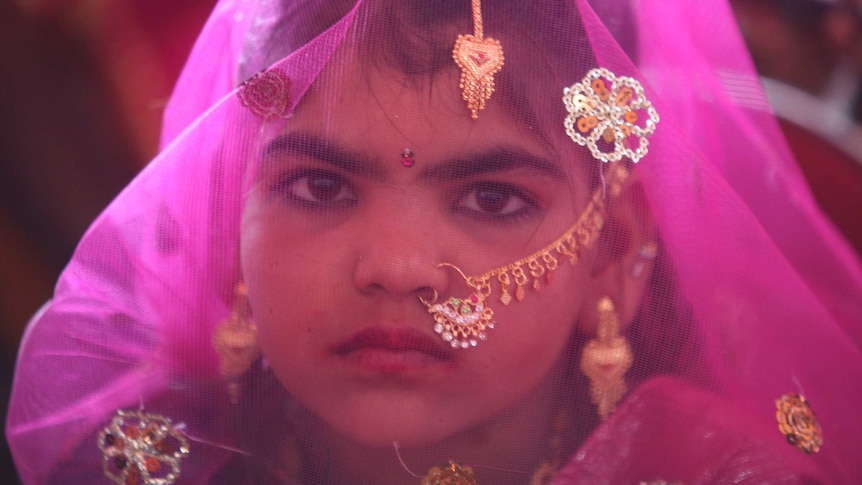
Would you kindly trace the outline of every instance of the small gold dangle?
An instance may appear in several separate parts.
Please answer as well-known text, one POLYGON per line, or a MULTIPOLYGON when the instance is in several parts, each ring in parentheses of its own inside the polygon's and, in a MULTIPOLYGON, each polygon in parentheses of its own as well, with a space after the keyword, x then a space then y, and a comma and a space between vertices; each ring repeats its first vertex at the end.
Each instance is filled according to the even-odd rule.
POLYGON ((474 35, 458 35, 453 52, 454 60, 462 71, 459 86, 462 90, 462 97, 467 103, 473 119, 477 119, 479 110, 484 109, 486 101, 490 98, 495 89, 493 76, 504 66, 504 55, 500 42, 492 38, 483 38, 483 24, 481 10, 481 0, 472 0, 472 6, 474 29, 474 35))
POLYGON ((509 292, 511 281, 509 277, 508 273, 505 272, 498 275, 498 281, 500 282, 501 292, 500 301, 504 306, 508 306, 512 299, 512 297, 509 292))

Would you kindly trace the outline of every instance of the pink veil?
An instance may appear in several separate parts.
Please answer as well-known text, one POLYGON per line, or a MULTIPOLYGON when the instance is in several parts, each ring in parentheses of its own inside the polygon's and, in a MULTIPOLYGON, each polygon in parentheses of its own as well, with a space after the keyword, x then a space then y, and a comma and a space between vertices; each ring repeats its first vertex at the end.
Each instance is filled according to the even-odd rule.
MULTIPOLYGON (((862 274, 858 259, 817 208, 775 122, 725 1, 647 0, 627 2, 567 0, 550 4, 577 12, 591 52, 585 55, 580 46, 561 46, 556 54, 582 70, 565 84, 577 83, 589 68, 598 66, 638 80, 661 117, 646 158, 636 165, 647 201, 640 210, 655 221, 665 260, 663 279, 654 277, 628 336, 636 353, 627 397, 608 421, 594 424, 553 483, 623 483, 697 476, 696 483, 713 483, 758 461, 759 451, 707 476, 693 472, 710 454, 736 456, 735 443, 686 441, 684 430, 707 438, 715 423, 749 431, 743 442, 756 450, 775 450, 785 468, 830 483, 852 483, 862 477, 859 404, 862 399, 862 274), (775 422, 776 400, 789 393, 806 396, 824 433, 820 452, 807 454, 788 444, 775 422), (671 308, 685 308, 684 332, 665 331, 671 308), (666 373, 693 385, 680 388, 666 373), (652 420, 628 418, 652 413, 652 420)), ((192 444, 177 483, 223 483, 224 468, 239 456, 255 456, 236 436, 244 432, 236 410, 220 392, 218 357, 211 343, 216 326, 230 316, 242 210, 256 174, 253 161, 286 125, 309 89, 344 42, 351 43, 367 21, 364 3, 262 0, 220 0, 196 44, 166 112, 161 152, 90 227, 58 283, 54 298, 32 321, 22 343, 6 431, 23 483, 107 483, 97 437, 119 409, 140 409, 170 418, 192 444), (287 103, 262 114, 243 94, 252 85, 240 83, 264 69, 283 82, 287 103)), ((489 0, 483 3, 489 36, 495 9, 506 9, 489 0)), ((561 98, 563 85, 544 88, 551 99, 561 98)), ((507 56, 507 68, 518 59, 507 56)))

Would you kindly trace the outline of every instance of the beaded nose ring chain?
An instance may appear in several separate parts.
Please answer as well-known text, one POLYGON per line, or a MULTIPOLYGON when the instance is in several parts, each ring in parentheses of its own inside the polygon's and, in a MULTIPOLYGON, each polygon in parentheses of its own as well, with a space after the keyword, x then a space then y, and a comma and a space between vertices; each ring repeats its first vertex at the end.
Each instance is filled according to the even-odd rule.
MULTIPOLYGON (((526 297, 526 286, 532 286, 534 291, 540 291, 543 279, 546 284, 551 284, 554 271, 558 269, 561 263, 567 261, 572 265, 576 265, 583 250, 591 248, 597 239, 604 222, 605 199, 603 186, 595 190, 588 205, 577 221, 558 238, 541 249, 519 260, 496 268, 477 276, 468 276, 457 266, 446 262, 438 264, 436 268, 450 268, 457 272, 472 290, 467 298, 451 297, 441 303, 437 301, 439 296, 436 289, 430 302, 419 296, 420 301, 434 319, 434 331, 454 348, 470 348, 487 339, 487 330, 495 328, 494 312, 486 303, 494 291, 494 286, 500 287, 499 301, 506 307, 514 300, 521 301, 526 297)), ((615 197, 621 190, 622 184, 628 175, 628 171, 618 163, 609 167, 606 178, 610 195, 615 197)))

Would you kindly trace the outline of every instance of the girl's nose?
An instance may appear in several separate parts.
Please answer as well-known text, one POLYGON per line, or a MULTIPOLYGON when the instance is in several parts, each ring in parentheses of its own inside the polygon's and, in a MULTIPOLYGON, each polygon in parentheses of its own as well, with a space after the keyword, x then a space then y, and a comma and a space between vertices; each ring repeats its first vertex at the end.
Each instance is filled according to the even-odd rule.
POLYGON ((363 219, 357 234, 357 260, 353 275, 355 287, 363 292, 415 297, 419 295, 429 296, 431 288, 441 292, 448 286, 450 275, 445 271, 437 267, 445 255, 449 244, 445 235, 435 230, 435 224, 428 215, 428 211, 406 209, 396 212, 380 211, 375 215, 363 219))

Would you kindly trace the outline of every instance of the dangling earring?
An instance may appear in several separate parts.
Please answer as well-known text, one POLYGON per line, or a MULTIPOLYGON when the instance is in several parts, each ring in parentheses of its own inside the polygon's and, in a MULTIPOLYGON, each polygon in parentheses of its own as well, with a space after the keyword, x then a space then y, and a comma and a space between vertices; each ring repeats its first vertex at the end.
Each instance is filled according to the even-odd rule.
POLYGON ((236 287, 234 303, 231 316, 217 327, 213 339, 213 345, 220 358, 220 374, 227 382, 230 399, 234 404, 238 403, 239 391, 239 379, 251 366, 260 354, 256 325, 250 321, 250 307, 247 291, 243 282, 239 282, 236 287))
POLYGON ((597 331, 597 337, 589 342, 584 349, 581 361, 581 369, 590 380, 590 391, 592 402, 597 405, 599 414, 603 420, 615 409, 617 404, 627 390, 624 376, 634 360, 628 343, 619 333, 619 319, 614 307, 613 303, 609 297, 603 297, 597 305, 599 320, 597 331))

